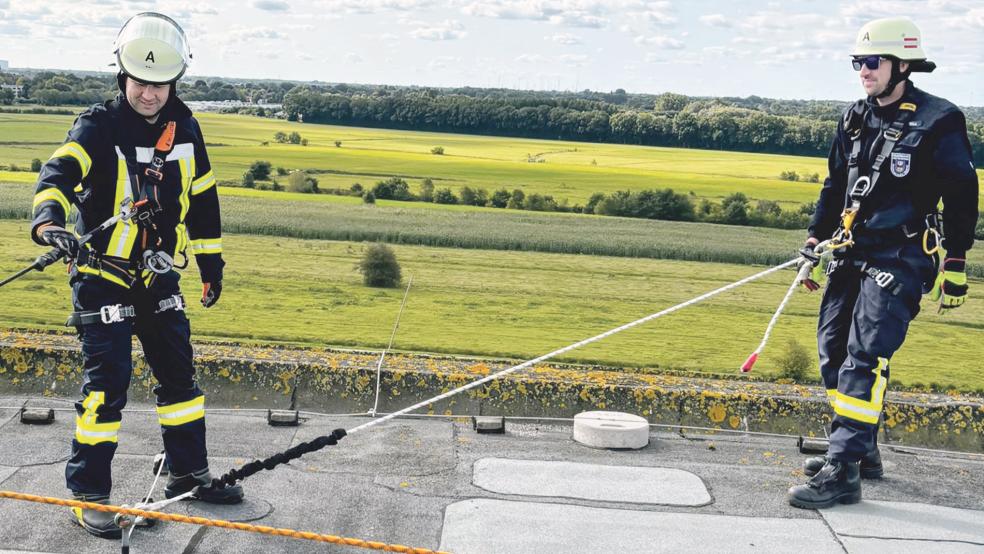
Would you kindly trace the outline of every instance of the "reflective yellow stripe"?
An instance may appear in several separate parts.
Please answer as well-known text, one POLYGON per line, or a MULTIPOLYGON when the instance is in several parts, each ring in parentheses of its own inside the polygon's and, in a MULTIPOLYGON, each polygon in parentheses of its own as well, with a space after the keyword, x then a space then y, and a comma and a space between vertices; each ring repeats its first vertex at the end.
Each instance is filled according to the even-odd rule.
POLYGON ((210 170, 203 175, 192 182, 191 189, 191 195, 197 195, 204 192, 216 184, 216 179, 212 171, 210 170))
POLYGON ((130 288, 129 284, 114 275, 110 273, 91 268, 90 266, 84 265, 77 265, 76 268, 79 272, 98 276, 102 278, 126 288, 130 288))
POLYGON ((176 242, 175 255, 187 249, 189 240, 188 238, 186 225, 184 223, 180 223, 175 227, 176 237, 176 242))
POLYGON ((170 405, 157 407, 160 425, 165 426, 176 426, 204 418, 205 414, 204 405, 205 396, 200 396, 191 400, 170 405))
POLYGON ((879 357, 879 366, 873 370, 877 375, 870 392, 870 401, 861 400, 837 391, 833 405, 835 412, 840 416, 870 424, 877 424, 883 407, 884 397, 887 386, 887 380, 884 376, 884 371, 888 365, 888 359, 879 357))
POLYGON ((50 201, 56 201, 63 209, 67 220, 71 206, 66 196, 57 188, 50 188, 38 192, 34 197, 32 211, 36 210, 40 204, 50 201))
POLYGON ((194 166, 194 158, 183 158, 177 160, 179 166, 182 191, 179 196, 180 212, 179 223, 184 221, 190 206, 189 192, 192 186, 192 181, 195 169, 194 166))
POLYGON ((90 157, 83 147, 79 143, 72 141, 63 145, 56 150, 49 159, 64 157, 73 157, 78 163, 81 170, 82 178, 86 177, 91 167, 92 162, 90 157))
POLYGON ((80 444, 93 445, 106 442, 118 443, 118 432, 122 422, 98 423, 98 408, 105 403, 105 391, 91 391, 82 403, 84 410, 83 415, 76 415, 76 425, 75 438, 80 444))
POLYGON ((222 253, 222 239, 220 238, 190 240, 190 244, 192 252, 197 255, 202 254, 213 254, 222 253))
MULTIPOLYGON (((137 225, 128 220, 120 220, 115 226, 105 253, 120 258, 129 259, 134 244, 139 233, 137 225)), ((126 160, 122 152, 117 146, 116 150, 118 158, 117 177, 114 206, 120 206, 125 199, 133 200, 126 160)))
POLYGON ((837 393, 837 389, 826 389, 826 393, 828 402, 832 406, 834 405, 837 393))

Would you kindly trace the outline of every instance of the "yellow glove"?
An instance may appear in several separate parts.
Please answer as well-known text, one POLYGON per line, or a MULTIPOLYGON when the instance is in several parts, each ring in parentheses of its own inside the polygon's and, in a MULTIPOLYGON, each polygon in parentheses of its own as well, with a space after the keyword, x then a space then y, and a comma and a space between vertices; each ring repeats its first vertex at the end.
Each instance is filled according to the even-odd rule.
POLYGON ((961 258, 947 258, 944 262, 943 270, 939 274, 930 293, 930 299, 935 302, 939 301, 939 312, 959 307, 965 302, 968 290, 967 279, 965 271, 966 260, 961 258))

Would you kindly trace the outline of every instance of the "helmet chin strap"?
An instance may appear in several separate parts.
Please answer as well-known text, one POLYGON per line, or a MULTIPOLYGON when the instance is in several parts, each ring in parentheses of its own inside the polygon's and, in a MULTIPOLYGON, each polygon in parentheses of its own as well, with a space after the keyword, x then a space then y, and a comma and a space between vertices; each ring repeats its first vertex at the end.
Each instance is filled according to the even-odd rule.
POLYGON ((884 90, 873 97, 877 99, 888 97, 892 94, 897 86, 907 80, 912 70, 908 70, 904 72, 900 71, 901 62, 897 59, 889 58, 891 65, 891 74, 890 79, 884 90))

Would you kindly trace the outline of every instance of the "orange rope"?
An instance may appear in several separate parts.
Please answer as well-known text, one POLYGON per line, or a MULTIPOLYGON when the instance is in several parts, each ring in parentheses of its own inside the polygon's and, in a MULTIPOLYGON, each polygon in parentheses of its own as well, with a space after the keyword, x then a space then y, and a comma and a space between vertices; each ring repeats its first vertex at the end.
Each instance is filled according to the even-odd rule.
POLYGON ((115 513, 162 521, 168 521, 258 533, 268 535, 279 536, 389 552, 408 554, 447 554, 449 553, 422 548, 411 547, 317 533, 299 531, 283 528, 277 528, 198 517, 173 514, 72 500, 34 495, 0 490, 0 497, 17 500, 115 513))

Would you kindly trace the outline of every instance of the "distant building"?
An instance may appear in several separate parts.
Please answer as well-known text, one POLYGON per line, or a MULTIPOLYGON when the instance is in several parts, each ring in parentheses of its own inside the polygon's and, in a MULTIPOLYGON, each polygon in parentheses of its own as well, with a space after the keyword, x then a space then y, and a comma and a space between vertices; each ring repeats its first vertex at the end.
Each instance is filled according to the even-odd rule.
POLYGON ((0 72, 4 72, 8 71, 9 67, 9 61, 0 59, 0 72))
POLYGON ((0 84, 0 90, 12 90, 14 94, 14 99, 20 99, 22 91, 22 86, 16 85, 0 84))

